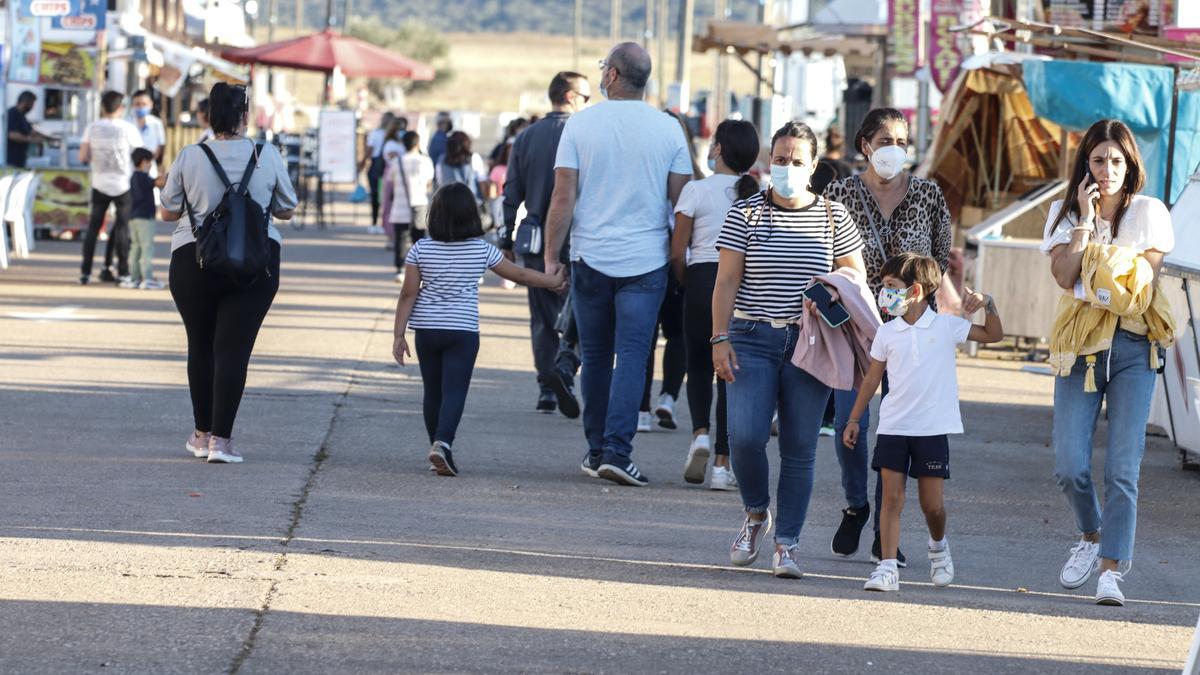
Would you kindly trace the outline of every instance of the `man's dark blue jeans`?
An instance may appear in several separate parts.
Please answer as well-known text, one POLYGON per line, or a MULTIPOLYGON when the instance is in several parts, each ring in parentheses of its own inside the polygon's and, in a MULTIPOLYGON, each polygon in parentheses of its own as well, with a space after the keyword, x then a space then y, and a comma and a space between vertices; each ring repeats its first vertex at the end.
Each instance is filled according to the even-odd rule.
POLYGON ((584 400, 583 421, 589 452, 595 455, 602 454, 605 462, 615 459, 628 459, 637 425, 638 410, 645 378, 645 368, 659 311, 667 285, 667 266, 633 277, 610 277, 590 267, 582 260, 572 263, 572 304, 578 328, 582 360, 581 387, 584 400))

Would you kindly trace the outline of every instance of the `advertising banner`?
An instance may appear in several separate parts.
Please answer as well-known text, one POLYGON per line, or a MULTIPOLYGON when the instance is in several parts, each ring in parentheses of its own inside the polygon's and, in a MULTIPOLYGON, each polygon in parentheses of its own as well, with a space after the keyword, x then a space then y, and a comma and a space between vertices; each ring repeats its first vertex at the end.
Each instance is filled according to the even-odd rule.
POLYGON ((106 27, 106 4, 105 0, 20 0, 18 7, 19 15, 23 17, 50 18, 49 29, 95 31, 106 27))
POLYGON ((88 170, 40 170, 41 178, 33 211, 33 219, 36 226, 67 229, 83 229, 87 227, 90 210, 90 174, 88 170))
POLYGON ((923 21, 921 15, 921 0, 889 0, 889 50, 891 54, 891 65, 896 76, 911 76, 924 65, 923 21))
POLYGON ((97 54, 95 49, 71 43, 52 43, 44 42, 41 46, 41 53, 38 83, 56 85, 63 87, 89 88, 95 86, 97 54))
POLYGON ((957 75, 958 71, 963 59, 963 53, 960 47, 958 35, 950 31, 955 25, 960 25, 964 6, 963 0, 932 0, 931 31, 929 50, 929 58, 932 83, 943 93, 947 91, 957 75))

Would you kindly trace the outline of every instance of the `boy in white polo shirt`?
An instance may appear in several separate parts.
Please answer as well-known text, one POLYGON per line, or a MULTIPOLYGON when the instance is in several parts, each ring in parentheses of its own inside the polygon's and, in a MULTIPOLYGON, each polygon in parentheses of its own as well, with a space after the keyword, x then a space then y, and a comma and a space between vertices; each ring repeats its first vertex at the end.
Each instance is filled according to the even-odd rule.
POLYGON ((897 561, 901 512, 905 497, 906 474, 918 480, 920 502, 929 530, 930 576, 936 586, 948 586, 954 578, 954 568, 945 534, 946 518, 943 502, 943 481, 949 478, 948 434, 962 434, 955 361, 957 345, 969 340, 985 344, 1001 341, 1004 332, 992 297, 967 290, 962 307, 968 316, 983 308, 987 319, 982 327, 957 316, 935 313, 927 303, 940 284, 941 273, 935 259, 907 252, 889 259, 880 270, 884 285, 877 300, 881 310, 894 318, 880 328, 871 346, 871 363, 843 435, 847 447, 853 447, 860 433, 858 422, 887 372, 888 390, 881 404, 873 468, 881 473, 884 497, 880 513, 881 561, 864 586, 865 590, 899 591, 899 577, 897 561))

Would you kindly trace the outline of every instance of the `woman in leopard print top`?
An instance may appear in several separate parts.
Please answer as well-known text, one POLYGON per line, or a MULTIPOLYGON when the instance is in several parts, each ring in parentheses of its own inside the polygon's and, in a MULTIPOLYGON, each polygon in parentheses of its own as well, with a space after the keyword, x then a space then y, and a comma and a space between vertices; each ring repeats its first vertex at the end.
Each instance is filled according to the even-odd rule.
MULTIPOLYGON (((914 176, 903 168, 909 139, 909 123, 900 111, 888 107, 870 111, 855 138, 855 148, 870 160, 866 173, 834 182, 826 188, 825 197, 844 205, 857 225, 864 245, 862 251, 869 286, 875 295, 882 287, 880 271, 886 259, 904 252, 911 252, 935 258, 943 273, 948 269, 952 236, 951 217, 940 187, 934 182, 914 176)), ((864 432, 854 448, 845 447, 841 440, 857 391, 834 391, 835 423, 835 446, 838 452, 847 507, 832 543, 833 553, 849 557, 857 551, 862 530, 871 514, 867 493, 868 451, 864 432)), ((878 507, 881 498, 881 488, 877 476, 875 531, 872 559, 879 558, 878 507)), ((864 414, 860 422, 861 429, 869 428, 869 415, 864 414)), ((898 559, 904 564, 904 555, 898 553, 898 559)))

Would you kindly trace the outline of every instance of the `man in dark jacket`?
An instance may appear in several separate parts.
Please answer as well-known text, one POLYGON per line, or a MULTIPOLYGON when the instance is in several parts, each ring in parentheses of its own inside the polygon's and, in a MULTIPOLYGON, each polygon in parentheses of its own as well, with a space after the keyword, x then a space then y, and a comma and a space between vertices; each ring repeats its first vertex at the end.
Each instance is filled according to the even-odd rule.
MULTIPOLYGON (((525 267, 544 271, 545 263, 540 243, 554 185, 556 153, 563 128, 569 116, 586 106, 591 94, 586 76, 571 72, 560 72, 552 79, 548 92, 553 111, 517 136, 511 149, 504 189, 504 226, 501 247, 509 260, 515 260, 514 240, 517 230, 519 208, 524 204, 526 215, 520 223, 521 229, 519 252, 525 267)), ((574 374, 578 368, 579 360, 569 335, 561 337, 554 327, 564 305, 564 297, 548 289, 528 288, 528 296, 533 353, 540 393, 536 408, 539 412, 552 413, 556 408, 569 418, 576 418, 581 411, 573 390, 574 374)))

